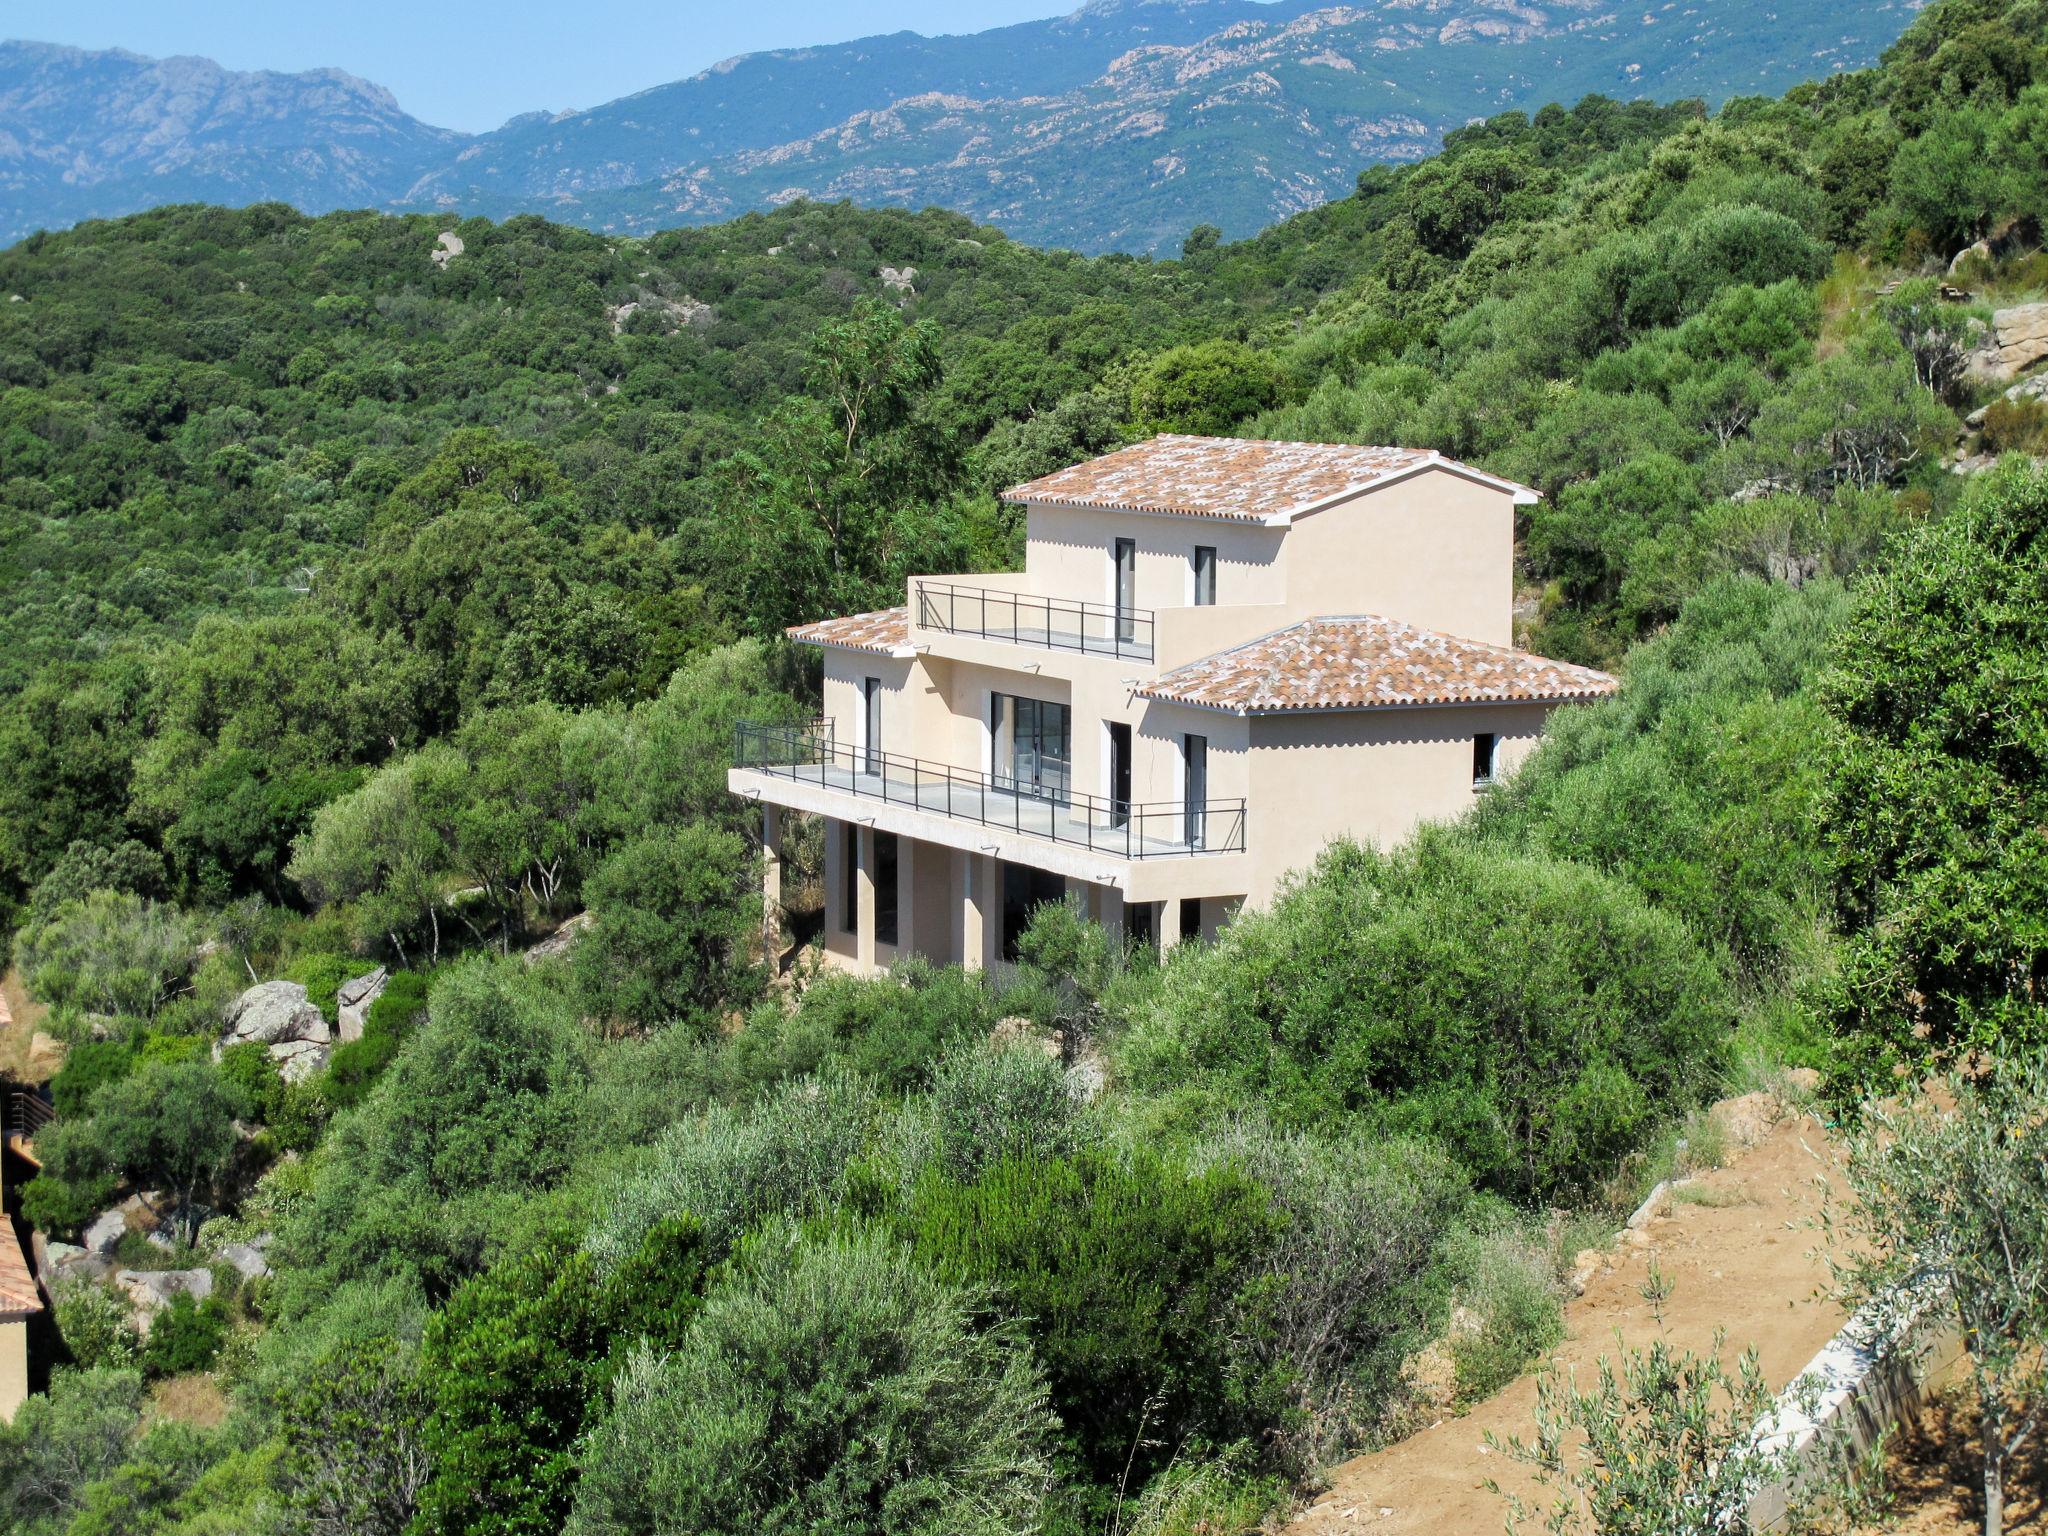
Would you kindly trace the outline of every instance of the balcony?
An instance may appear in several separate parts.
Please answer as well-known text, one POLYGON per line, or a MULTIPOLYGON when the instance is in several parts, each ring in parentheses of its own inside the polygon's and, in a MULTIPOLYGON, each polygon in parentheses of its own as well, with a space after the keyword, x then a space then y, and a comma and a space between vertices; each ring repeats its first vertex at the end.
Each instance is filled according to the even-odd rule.
POLYGON ((1155 619, 1152 610, 1059 599, 993 588, 960 586, 941 582, 919 581, 915 584, 915 625, 947 633, 1086 654, 1149 661, 1154 657, 1155 619))
POLYGON ((1145 860, 1245 851, 1245 801, 1213 800, 1198 804, 1121 802, 1069 791, 1056 795, 1034 792, 997 777, 919 759, 839 745, 825 727, 742 722, 736 729, 734 767, 874 800, 1122 858, 1145 860))

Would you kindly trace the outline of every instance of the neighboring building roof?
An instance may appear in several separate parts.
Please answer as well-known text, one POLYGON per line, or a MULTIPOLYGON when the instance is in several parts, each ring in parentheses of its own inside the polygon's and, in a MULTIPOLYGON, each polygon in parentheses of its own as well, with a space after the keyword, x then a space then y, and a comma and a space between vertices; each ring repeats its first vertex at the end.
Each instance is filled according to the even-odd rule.
POLYGON ((1397 706, 1552 701, 1595 698, 1617 691, 1619 680, 1603 672, 1507 648, 1459 638, 1376 616, 1315 618, 1170 671, 1135 691, 1140 697, 1212 708, 1239 714, 1351 710, 1397 706))
POLYGON ((43 1302, 34 1279, 10 1224, 0 1219, 0 1315, 16 1315, 38 1312, 43 1309, 43 1302))
POLYGON ((898 607, 828 619, 787 628, 786 634, 799 642, 838 647, 888 655, 910 655, 908 607, 898 607))
POLYGON ((1435 466, 1512 493, 1518 503, 1539 499, 1533 490, 1424 450, 1164 434, 1004 491, 1005 500, 1281 524, 1384 482, 1435 466))

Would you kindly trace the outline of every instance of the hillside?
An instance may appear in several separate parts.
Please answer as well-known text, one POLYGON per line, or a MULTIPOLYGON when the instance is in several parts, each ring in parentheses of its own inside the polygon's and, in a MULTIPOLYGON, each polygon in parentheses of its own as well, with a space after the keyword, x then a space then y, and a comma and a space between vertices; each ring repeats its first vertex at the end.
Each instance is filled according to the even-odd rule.
MULTIPOLYGON (((1986 342, 1999 314, 2048 312, 2048 50, 2040 0, 1938 0, 1873 67, 1708 110, 1601 98, 1494 115, 1245 241, 1198 238, 1170 261, 1033 248, 963 214, 803 202, 639 239, 547 220, 178 205, 27 238, 0 253, 0 923, 58 1069, 18 1208, 48 1252, 52 1308, 31 1398, 0 1432, 0 1523, 29 1536, 346 1530, 364 1536, 830 1530, 848 1536, 1245 1532, 1273 1525, 1331 1466, 1511 1386, 1564 1336, 1574 1275, 1596 1306, 1646 1304, 1661 1340, 1668 1287, 1588 1261, 1655 1184, 1719 1161, 1712 1103, 1813 1068, 1840 1106, 1950 1061, 1972 1066, 1959 1103, 2048 1043, 2040 827, 2048 822, 2048 470, 2048 400, 1986 342), (1619 672, 1617 694, 1558 712, 1524 764, 1397 848, 1333 842, 1268 904, 1160 953, 1060 902, 1035 909, 1012 966, 835 974, 817 955, 827 838, 813 819, 784 824, 781 945, 764 942, 760 809, 726 780, 739 722, 814 719, 819 672, 782 626, 899 602, 910 573, 1006 569, 1020 531, 993 491, 1162 430, 1434 448, 1539 489, 1515 532, 1519 641, 1619 672)), ((2044 1076, 2023 1105, 1963 1121, 2038 1197, 2044 1076)), ((1673 1251, 1673 1336, 1721 1319, 1707 1243, 1673 1251)), ((1702 1204, 1724 1248, 1769 1214, 1702 1204)))
POLYGON ((1836 7, 1751 1, 1618 18, 1579 0, 1511 5, 1495 0, 1333 7, 1306 0, 1107 0, 1064 17, 954 37, 899 34, 838 45, 758 54, 585 111, 527 113, 485 136, 454 135, 411 120, 378 88, 337 73, 235 75, 202 60, 152 60, 19 43, 0 46, 0 238, 168 202, 284 200, 313 213, 336 207, 428 208, 501 218, 527 210, 602 231, 644 233, 808 198, 879 206, 952 207, 1037 245, 1168 253, 1199 223, 1238 237, 1348 191, 1360 164, 1420 159, 1453 127, 1495 112, 1599 93, 1668 100, 1776 93, 1801 78, 1869 64, 1912 14, 1906 0, 1880 0, 1845 22, 1836 7))

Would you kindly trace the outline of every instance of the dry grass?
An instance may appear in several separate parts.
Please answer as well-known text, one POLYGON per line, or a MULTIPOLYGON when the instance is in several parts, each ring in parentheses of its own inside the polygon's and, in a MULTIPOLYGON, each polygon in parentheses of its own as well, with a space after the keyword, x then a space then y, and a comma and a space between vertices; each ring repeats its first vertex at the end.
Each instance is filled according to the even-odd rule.
POLYGON ((0 1029, 0 1074, 18 1082, 41 1083, 54 1074, 57 1065, 46 1059, 34 1059, 31 1050, 33 1038, 47 1016, 47 1009, 28 997, 18 972, 10 968, 0 978, 0 997, 4 999, 11 1021, 0 1029))
POLYGON ((225 1421, 229 1402, 212 1376, 202 1373, 170 1377, 156 1383, 150 1391, 150 1413, 159 1419, 173 1420, 202 1428, 215 1428, 225 1421))

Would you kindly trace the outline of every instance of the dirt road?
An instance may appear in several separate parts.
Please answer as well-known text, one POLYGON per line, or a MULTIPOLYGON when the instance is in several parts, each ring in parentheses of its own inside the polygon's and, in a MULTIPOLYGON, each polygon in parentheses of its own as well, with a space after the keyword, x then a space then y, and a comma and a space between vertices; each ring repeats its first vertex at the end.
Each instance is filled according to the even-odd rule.
MULTIPOLYGON (((1590 1383, 1594 1360, 1616 1352, 1616 1334, 1629 1345, 1647 1345, 1661 1330, 1641 1290, 1652 1259, 1672 1283, 1661 1333, 1673 1348, 1708 1349, 1717 1325, 1726 1328, 1728 1358, 1754 1343, 1772 1386, 1783 1386, 1804 1367, 1844 1320, 1837 1305, 1815 1297, 1828 1275, 1815 1253, 1821 1235, 1808 1225, 1821 1209, 1816 1177, 1836 1166, 1818 1122, 1803 1116, 1756 1128, 1762 1139, 1732 1155, 1729 1164, 1684 1186, 1633 1242, 1618 1246, 1567 1310, 1568 1338, 1551 1357, 1590 1383)), ((1332 1473, 1332 1487, 1285 1528, 1289 1536, 1319 1536, 1370 1529, 1377 1536, 1450 1536, 1503 1530, 1507 1506, 1483 1485, 1489 1477, 1531 1499, 1540 1494, 1521 1468, 1484 1448, 1485 1434, 1530 1436, 1536 1395, 1533 1371, 1462 1417, 1447 1419, 1393 1446, 1343 1464, 1332 1473)))

